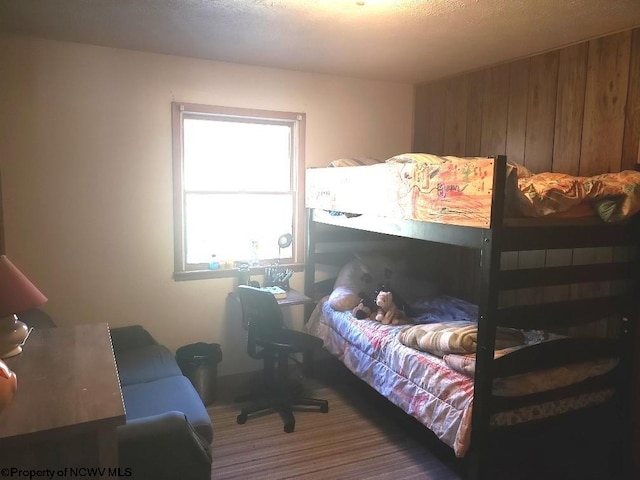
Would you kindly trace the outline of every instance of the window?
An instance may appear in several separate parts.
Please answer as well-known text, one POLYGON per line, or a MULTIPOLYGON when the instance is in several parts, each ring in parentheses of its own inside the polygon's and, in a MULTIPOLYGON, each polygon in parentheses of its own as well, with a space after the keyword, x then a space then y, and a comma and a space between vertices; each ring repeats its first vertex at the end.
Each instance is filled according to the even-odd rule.
POLYGON ((280 259, 281 263, 300 263, 302 258, 303 234, 303 207, 302 182, 305 116, 301 113, 267 111, 172 103, 175 224, 175 278, 197 278, 191 272, 207 270, 213 258, 222 268, 235 262, 265 265, 280 259), (277 238, 286 233, 292 234, 295 242, 289 247, 279 250, 277 238))

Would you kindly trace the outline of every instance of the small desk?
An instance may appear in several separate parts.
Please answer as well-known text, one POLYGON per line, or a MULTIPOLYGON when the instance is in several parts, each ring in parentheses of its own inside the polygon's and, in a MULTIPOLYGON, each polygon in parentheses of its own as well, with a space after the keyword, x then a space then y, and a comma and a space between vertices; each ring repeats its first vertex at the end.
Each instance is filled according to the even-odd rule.
POLYGON ((12 402, 0 414, 0 465, 7 468, 24 467, 35 469, 51 468, 60 469, 75 467, 107 467, 98 478, 117 478, 118 454, 116 427, 125 423, 125 414, 108 325, 104 323, 68 327, 36 329, 31 332, 20 355, 4 360, 17 375, 18 387, 12 402))
POLYGON ((293 289, 289 289, 287 292, 287 297, 282 299, 277 299, 277 303, 281 306, 287 306, 300 305, 313 302, 312 298, 309 297, 304 294, 303 293, 293 289))

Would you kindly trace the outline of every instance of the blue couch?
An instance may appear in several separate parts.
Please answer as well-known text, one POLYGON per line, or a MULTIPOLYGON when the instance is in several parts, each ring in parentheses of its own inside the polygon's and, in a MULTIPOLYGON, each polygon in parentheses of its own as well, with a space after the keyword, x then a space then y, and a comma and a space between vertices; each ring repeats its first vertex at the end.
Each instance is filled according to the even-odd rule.
POLYGON ((213 435, 212 423, 204 405, 189 379, 183 375, 171 352, 160 344, 140 325, 110 329, 126 412, 126 424, 118 428, 119 463, 121 467, 130 467, 134 478, 162 480, 166 479, 211 480, 211 443, 213 435))

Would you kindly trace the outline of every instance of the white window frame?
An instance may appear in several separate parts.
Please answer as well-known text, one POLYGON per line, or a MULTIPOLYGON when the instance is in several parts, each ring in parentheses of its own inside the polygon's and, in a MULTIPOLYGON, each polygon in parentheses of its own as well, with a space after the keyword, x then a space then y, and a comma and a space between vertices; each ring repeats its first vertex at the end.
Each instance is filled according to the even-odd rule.
MULTIPOLYGON (((174 217, 174 280, 183 280, 236 276, 235 268, 224 268, 211 271, 206 264, 186 264, 186 241, 184 170, 184 148, 183 119, 201 116, 218 117, 222 120, 241 120, 254 121, 258 123, 291 124, 293 135, 292 161, 291 168, 292 188, 294 192, 292 258, 284 259, 282 263, 297 271, 303 270, 305 237, 304 176, 304 165, 306 115, 303 113, 262 110, 172 102, 173 173, 174 217)), ((260 273, 265 265, 251 267, 251 273, 260 273)))

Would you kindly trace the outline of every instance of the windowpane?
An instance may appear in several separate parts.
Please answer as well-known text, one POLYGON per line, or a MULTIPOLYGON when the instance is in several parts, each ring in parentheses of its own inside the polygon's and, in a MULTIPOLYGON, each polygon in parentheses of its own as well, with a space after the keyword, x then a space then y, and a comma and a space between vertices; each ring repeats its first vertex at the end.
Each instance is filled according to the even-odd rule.
POLYGON ((175 279, 203 278, 202 272, 192 276, 188 272, 203 270, 215 254, 217 262, 258 262, 263 265, 280 258, 284 261, 299 263, 303 255, 304 240, 302 199, 304 194, 303 187, 305 113, 283 112, 176 103, 172 104, 175 217, 175 279), (293 245, 279 251, 277 241, 280 236, 289 233, 294 237, 293 245))
MULTIPOLYGON (((187 194, 185 214, 187 236, 186 255, 187 263, 207 263, 214 253, 218 260, 252 260, 252 241, 257 241, 259 259, 274 259, 279 257, 277 241, 282 234, 293 232, 292 220, 293 216, 293 194, 273 195, 247 194, 187 194)), ((290 258, 292 254, 291 247, 282 250, 282 258, 290 258)))
POLYGON ((184 186, 187 191, 263 191, 286 192, 291 191, 291 126, 259 123, 246 123, 222 120, 203 117, 202 119, 186 118, 184 122, 184 186))

